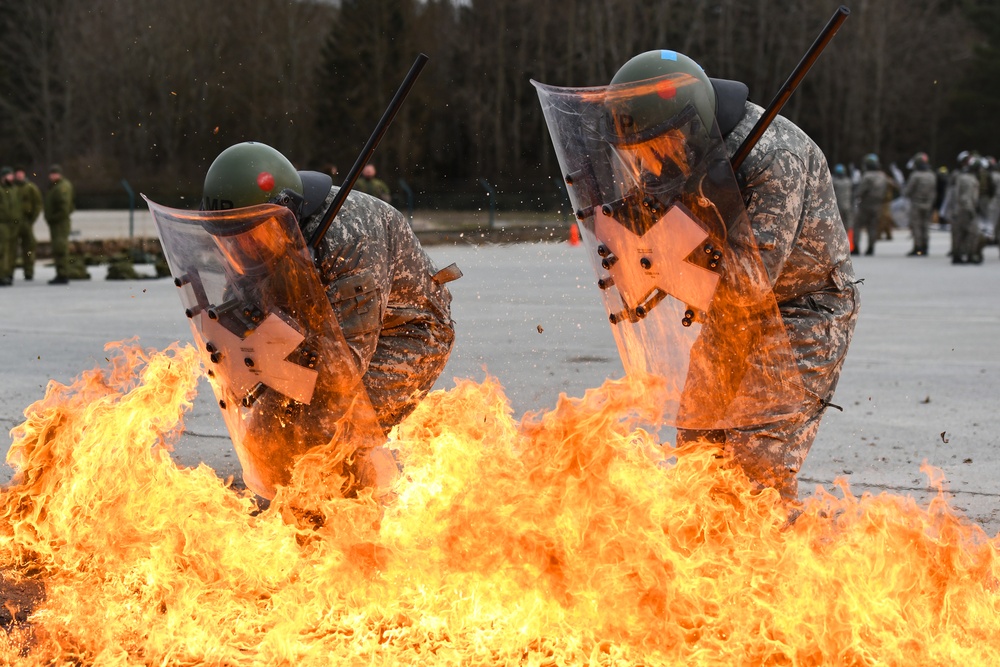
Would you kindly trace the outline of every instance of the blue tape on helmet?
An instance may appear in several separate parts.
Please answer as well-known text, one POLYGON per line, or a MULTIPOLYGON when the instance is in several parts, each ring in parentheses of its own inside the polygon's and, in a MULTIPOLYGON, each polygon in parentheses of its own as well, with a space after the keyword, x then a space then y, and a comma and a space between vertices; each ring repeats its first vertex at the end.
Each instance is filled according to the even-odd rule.
POLYGON ((678 55, 676 51, 668 50, 661 50, 660 52, 662 60, 669 60, 676 61, 678 55))

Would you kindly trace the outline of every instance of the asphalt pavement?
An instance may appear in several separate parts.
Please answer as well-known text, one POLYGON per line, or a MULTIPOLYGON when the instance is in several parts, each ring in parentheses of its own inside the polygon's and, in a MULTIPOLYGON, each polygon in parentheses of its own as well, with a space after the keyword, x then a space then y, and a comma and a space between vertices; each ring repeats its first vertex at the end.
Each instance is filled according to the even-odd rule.
MULTIPOLYGON (((993 536, 1000 530, 1000 322, 1000 255, 996 246, 987 247, 987 260, 979 266, 953 266, 945 255, 950 244, 947 232, 932 230, 929 257, 905 257, 911 246, 908 230, 897 230, 892 241, 880 241, 873 257, 855 257, 856 274, 863 280, 861 316, 834 401, 844 411, 829 410, 801 476, 801 495, 810 495, 818 484, 830 489, 835 479, 846 479, 853 493, 887 493, 925 503, 930 493, 922 462, 942 470, 954 506, 993 536)), ((488 372, 504 385, 516 415, 551 408, 562 391, 574 397, 623 372, 584 248, 562 242, 501 245, 434 245, 427 250, 440 267, 456 261, 466 275, 452 286, 457 335, 454 352, 435 389, 449 389, 457 378, 483 379, 488 372)), ((92 279, 60 287, 46 284, 55 271, 43 262, 29 284, 17 272, 14 285, 0 289, 0 360, 4 368, 0 392, 0 446, 5 453, 10 443, 8 431, 22 420, 24 409, 43 395, 50 378, 66 384, 85 370, 106 365, 104 344, 136 337, 143 346, 158 348, 193 339, 172 280, 106 281, 106 267, 91 267, 92 279)), ((209 387, 204 382, 173 456, 181 466, 205 462, 221 476, 239 476, 239 467, 209 387)), ((126 213, 84 212, 74 220, 81 237, 141 237, 152 232, 143 211, 129 224, 126 213)), ((0 465, 0 482, 8 481, 13 470, 0 465)), ((138 271, 153 275, 152 267, 137 266, 138 271)))

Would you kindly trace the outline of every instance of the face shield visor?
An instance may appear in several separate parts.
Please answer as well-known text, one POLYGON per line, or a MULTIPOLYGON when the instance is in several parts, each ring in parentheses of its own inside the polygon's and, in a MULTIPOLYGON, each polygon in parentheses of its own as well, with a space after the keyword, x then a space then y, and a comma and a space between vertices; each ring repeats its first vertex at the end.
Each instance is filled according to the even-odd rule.
POLYGON ((631 84, 609 86, 604 95, 603 136, 614 151, 620 163, 622 183, 635 182, 666 192, 671 188, 678 189, 703 157, 698 150, 710 133, 713 121, 705 112, 713 107, 713 98, 708 88, 701 80, 686 74, 676 74, 631 84))

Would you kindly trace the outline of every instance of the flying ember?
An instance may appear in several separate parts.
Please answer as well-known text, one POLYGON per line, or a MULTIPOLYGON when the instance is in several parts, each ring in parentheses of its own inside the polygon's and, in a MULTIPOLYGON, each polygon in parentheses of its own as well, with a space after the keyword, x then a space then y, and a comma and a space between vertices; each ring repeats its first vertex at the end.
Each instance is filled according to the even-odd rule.
MULTIPOLYGON (((266 510, 259 511, 250 492, 233 488, 207 467, 179 468, 169 457, 202 372, 198 352, 188 345, 156 351, 125 343, 113 345, 110 366, 85 373, 69 387, 52 381, 45 396, 27 409, 7 458, 18 473, 0 497, 1 661, 21 665, 509 664, 522 665, 987 665, 1000 659, 996 541, 950 508, 941 493, 926 506, 890 494, 853 496, 844 482, 836 494, 818 488, 794 521, 775 490, 756 491, 739 470, 706 446, 671 448, 643 426, 656 416, 643 403, 646 393, 624 381, 609 381, 579 398, 560 397, 555 409, 515 418, 498 380, 458 381, 452 390, 434 392, 394 432, 391 444, 404 468, 389 500, 375 501, 368 491, 346 500, 319 457, 307 453, 266 510)), ((927 468, 931 483, 941 488, 940 474, 927 468)))

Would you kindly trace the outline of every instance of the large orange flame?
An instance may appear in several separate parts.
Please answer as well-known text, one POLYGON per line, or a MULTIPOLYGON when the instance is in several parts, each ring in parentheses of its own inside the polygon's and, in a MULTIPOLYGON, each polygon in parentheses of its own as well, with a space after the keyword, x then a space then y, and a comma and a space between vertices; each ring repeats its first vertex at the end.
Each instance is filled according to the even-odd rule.
POLYGON ((561 396, 554 410, 515 419, 498 381, 459 381, 453 390, 431 394, 393 436, 406 468, 391 502, 383 508, 369 496, 340 500, 301 466, 267 511, 257 513, 251 497, 230 488, 207 467, 179 468, 167 451, 189 409, 201 368, 190 346, 152 352, 126 344, 115 346, 110 368, 86 373, 70 387, 51 382, 44 398, 28 408, 8 457, 19 471, 0 499, 0 590, 6 597, 0 657, 6 664, 143 665, 515 664, 520 665, 993 665, 1000 658, 996 541, 950 509, 941 494, 926 507, 892 495, 855 497, 843 483, 838 497, 819 488, 793 524, 774 491, 755 492, 741 473, 707 447, 663 450, 646 429, 641 390, 614 380, 578 399, 561 396))

